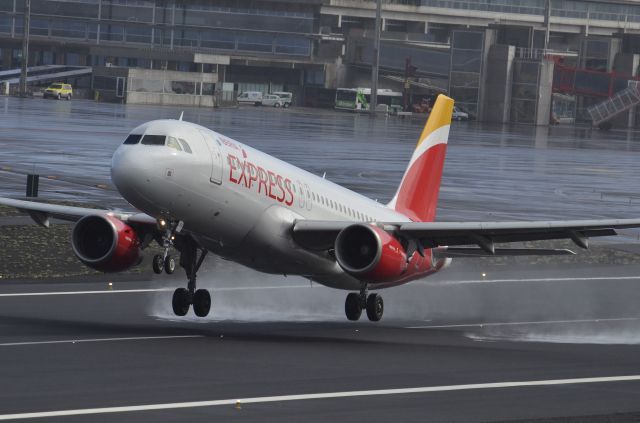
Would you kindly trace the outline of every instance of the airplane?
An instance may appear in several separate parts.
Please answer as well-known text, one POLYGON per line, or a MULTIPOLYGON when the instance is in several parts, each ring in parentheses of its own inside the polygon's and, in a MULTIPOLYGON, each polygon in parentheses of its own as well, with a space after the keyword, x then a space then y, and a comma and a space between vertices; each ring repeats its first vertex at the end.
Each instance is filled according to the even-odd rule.
POLYGON ((202 126, 181 120, 154 120, 134 128, 112 156, 111 179, 123 197, 141 213, 91 209, 4 198, 0 198, 0 204, 26 211, 38 224, 48 227, 51 217, 75 222, 70 243, 76 256, 87 266, 105 272, 123 271, 140 263, 143 250, 156 240, 163 248, 163 253, 153 257, 152 266, 156 273, 174 273, 177 262, 170 253, 175 249, 187 277, 186 287, 177 287, 172 298, 172 309, 177 316, 185 316, 191 307, 196 316, 207 317, 211 308, 211 296, 207 289, 197 289, 197 272, 209 252, 264 273, 301 276, 329 287, 351 291, 345 299, 345 315, 351 321, 359 320, 364 309, 369 320, 378 321, 383 317, 384 303, 380 294, 369 292, 392 287, 429 276, 447 267, 453 258, 504 255, 561 255, 574 253, 566 249, 524 248, 504 248, 495 244, 568 238, 581 248, 588 248, 588 238, 617 235, 616 229, 640 227, 640 219, 515 222, 435 222, 436 210, 454 103, 453 99, 439 95, 419 139, 396 193, 390 203, 384 205, 202 126))

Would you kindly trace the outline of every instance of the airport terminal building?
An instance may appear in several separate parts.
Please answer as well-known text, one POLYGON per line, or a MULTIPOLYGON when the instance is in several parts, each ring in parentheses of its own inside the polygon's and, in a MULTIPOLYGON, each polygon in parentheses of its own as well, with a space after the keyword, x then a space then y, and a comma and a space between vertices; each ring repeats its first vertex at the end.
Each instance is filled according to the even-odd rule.
MULTIPOLYGON (((333 107, 337 88, 370 87, 376 1, 366 0, 31 0, 29 65, 93 66, 94 72, 84 89, 144 101, 167 101, 189 95, 193 104, 210 105, 203 97, 231 98, 241 91, 292 91, 298 105, 333 107)), ((410 68, 412 98, 445 91, 474 116, 483 121, 545 124, 558 121, 597 121, 589 107, 600 105, 598 117, 614 120, 618 126, 640 127, 640 89, 637 84, 640 61, 640 1, 540 0, 383 0, 380 60, 380 86, 399 92, 405 89, 405 74, 410 68)), ((24 0, 0 0, 0 71, 19 68, 23 59, 21 46, 24 30, 24 0)))

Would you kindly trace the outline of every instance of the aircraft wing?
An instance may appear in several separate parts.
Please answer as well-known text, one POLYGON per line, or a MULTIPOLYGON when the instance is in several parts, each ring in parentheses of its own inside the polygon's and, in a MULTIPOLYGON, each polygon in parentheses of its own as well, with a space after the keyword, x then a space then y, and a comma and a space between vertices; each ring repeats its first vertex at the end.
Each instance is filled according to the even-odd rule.
MULTIPOLYGON (((467 245, 475 245, 488 255, 498 255, 494 244, 537 240, 570 239, 579 247, 588 248, 588 238, 592 237, 617 235, 616 229, 640 228, 640 219, 614 219, 610 220, 537 221, 529 222, 401 222, 375 223, 380 227, 399 238, 415 244, 417 249, 467 245)), ((331 249, 340 230, 356 222, 299 220, 294 223, 293 230, 293 239, 305 248, 314 249, 331 249)))
POLYGON ((33 218, 35 222, 43 226, 48 227, 50 218, 55 218, 68 221, 76 221, 85 216, 99 214, 110 215, 130 224, 151 225, 156 225, 156 219, 143 213, 135 213, 121 212, 109 210, 78 207, 62 205, 50 204, 39 202, 12 199, 0 197, 0 205, 12 207, 27 212, 33 218))

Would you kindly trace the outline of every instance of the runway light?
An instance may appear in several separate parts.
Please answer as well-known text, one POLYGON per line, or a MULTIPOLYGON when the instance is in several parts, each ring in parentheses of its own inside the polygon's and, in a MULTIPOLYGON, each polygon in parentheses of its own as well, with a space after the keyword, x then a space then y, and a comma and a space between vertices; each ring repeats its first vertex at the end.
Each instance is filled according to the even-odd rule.
POLYGON ((486 277, 486 273, 483 272, 482 275, 483 278, 486 277))
POLYGON ((109 289, 112 289, 113 288, 113 284, 114 283, 110 282, 108 284, 109 289))
POLYGON ((237 400, 235 404, 235 408, 236 410, 240 410, 242 408, 241 405, 241 401, 239 400, 237 400))

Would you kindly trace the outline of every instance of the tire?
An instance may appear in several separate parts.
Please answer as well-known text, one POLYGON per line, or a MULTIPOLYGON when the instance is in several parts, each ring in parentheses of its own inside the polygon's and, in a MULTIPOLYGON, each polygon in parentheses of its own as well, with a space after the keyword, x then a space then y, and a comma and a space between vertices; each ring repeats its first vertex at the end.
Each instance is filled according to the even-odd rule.
POLYGON ((56 98, 58 99, 56 100, 61 100, 61 95, 62 94, 58 93, 56 98))
POLYGON ((71 100, 72 95, 70 94, 68 94, 66 100, 69 101, 71 100))
POLYGON ((153 269, 154 273, 159 274, 163 273, 164 263, 163 256, 159 254, 158 254, 153 257, 152 264, 153 269))
POLYGON ((289 103, 285 103, 283 107, 285 108, 289 108, 290 104, 289 106, 289 103))
POLYGON ((360 318, 362 311, 360 304, 360 296, 355 293, 349 293, 346 298, 345 303, 345 313, 348 320, 352 321, 356 321, 360 318))
POLYGON ((368 320, 375 322, 380 321, 383 315, 384 309, 384 304, 383 300, 381 296, 377 294, 370 294, 367 299, 366 309, 368 320))
POLYGON ((179 288, 174 291, 172 302, 172 307, 175 315, 180 316, 185 316, 189 310, 190 302, 189 293, 187 289, 183 288, 179 288))
POLYGON ((194 313, 199 317, 206 317, 209 313, 211 306, 211 297, 209 291, 204 289, 198 289, 195 293, 193 297, 193 305, 194 313))
POLYGON ((277 101, 274 105, 275 108, 280 108, 281 107, 280 103, 277 103, 277 101))
POLYGON ((175 270, 176 266, 175 260, 172 256, 168 255, 164 261, 164 271, 168 274, 173 274, 175 270))

